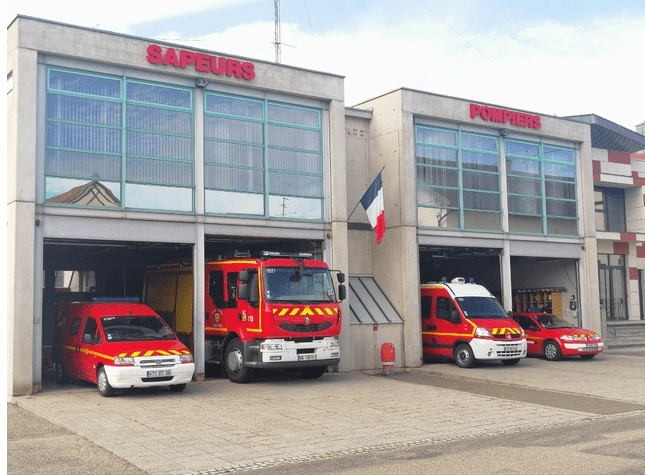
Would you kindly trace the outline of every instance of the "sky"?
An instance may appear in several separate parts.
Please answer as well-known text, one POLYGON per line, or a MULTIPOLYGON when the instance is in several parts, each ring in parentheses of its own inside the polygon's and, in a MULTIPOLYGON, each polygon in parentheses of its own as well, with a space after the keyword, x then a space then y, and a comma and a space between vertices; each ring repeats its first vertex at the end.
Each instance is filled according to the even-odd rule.
MULTIPOLYGON (((345 76, 345 105, 350 106, 402 87, 415 89, 538 114, 559 116, 596 114, 631 130, 645 121, 645 2, 638 0, 521 1, 511 0, 280 0, 280 47, 282 64, 345 76)), ((19 14, 136 36, 220 53, 225 56, 274 62, 276 58, 274 0, 193 0, 189 2, 114 0, 93 6, 85 0, 60 0, 53 2, 38 0, 7 0, 8 24, 19 14)))

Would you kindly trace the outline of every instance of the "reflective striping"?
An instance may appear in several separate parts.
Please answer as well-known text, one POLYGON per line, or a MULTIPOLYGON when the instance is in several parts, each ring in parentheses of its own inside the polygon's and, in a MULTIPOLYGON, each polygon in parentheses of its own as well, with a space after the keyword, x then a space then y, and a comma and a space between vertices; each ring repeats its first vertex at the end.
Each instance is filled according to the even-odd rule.
POLYGON ((338 308, 323 307, 325 308, 307 306, 305 307, 299 307, 273 308, 272 313, 278 316, 283 316, 287 315, 292 316, 298 316, 316 315, 324 316, 326 312, 326 314, 332 316, 338 313, 338 308))
POLYGON ((521 334, 521 330, 517 328, 511 328, 513 327, 509 328, 495 328, 492 330, 492 334, 495 335, 502 335, 507 333, 516 334, 518 335, 521 334))

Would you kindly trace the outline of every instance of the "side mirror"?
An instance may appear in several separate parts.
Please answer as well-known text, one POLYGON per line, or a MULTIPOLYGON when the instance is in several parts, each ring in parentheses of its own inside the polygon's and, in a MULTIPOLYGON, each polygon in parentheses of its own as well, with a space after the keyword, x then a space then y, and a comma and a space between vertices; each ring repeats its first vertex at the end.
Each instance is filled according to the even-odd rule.
POLYGON ((337 277, 338 282, 340 283, 344 283, 345 281, 345 274, 341 272, 338 272, 337 277))
POLYGON ((237 298, 243 300, 248 300, 250 292, 249 291, 249 284, 245 282, 239 285, 237 294, 237 298))
POLYGON ((456 309, 453 309, 451 312, 450 317, 450 321, 454 323, 460 323, 461 321, 461 319, 459 313, 456 309))
POLYGON ((238 279, 243 282, 248 282, 249 278, 249 274, 248 270, 241 270, 238 275, 238 279))
POLYGON ((339 284, 338 289, 339 301, 341 301, 345 300, 347 296, 346 293, 346 286, 342 284, 339 284))

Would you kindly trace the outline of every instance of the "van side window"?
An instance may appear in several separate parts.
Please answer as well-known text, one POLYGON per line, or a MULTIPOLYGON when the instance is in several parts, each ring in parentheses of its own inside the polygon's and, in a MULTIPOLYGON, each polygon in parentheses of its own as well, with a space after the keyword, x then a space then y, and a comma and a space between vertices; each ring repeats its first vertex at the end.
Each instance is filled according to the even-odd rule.
POLYGON ((74 318, 70 326, 70 335, 76 335, 78 332, 80 326, 81 320, 80 318, 74 318))
POLYGON ((237 307, 236 294, 237 280, 238 274, 237 272, 227 273, 228 307, 233 308, 237 307))
POLYGON ((436 310, 436 317, 444 320, 451 321, 451 313, 456 312, 456 308, 450 299, 445 297, 440 297, 437 299, 436 310))
POLYGON ((422 319, 426 319, 431 317, 432 301, 432 297, 428 296, 422 296, 421 299, 421 317, 422 319))
POLYGON ((221 308, 225 307, 224 294, 224 286, 223 271, 219 270, 209 272, 209 295, 213 302, 216 307, 221 308))
POLYGON ((83 332, 83 343, 87 343, 94 344, 100 343, 100 335, 98 331, 97 321, 93 318, 88 318, 83 332))

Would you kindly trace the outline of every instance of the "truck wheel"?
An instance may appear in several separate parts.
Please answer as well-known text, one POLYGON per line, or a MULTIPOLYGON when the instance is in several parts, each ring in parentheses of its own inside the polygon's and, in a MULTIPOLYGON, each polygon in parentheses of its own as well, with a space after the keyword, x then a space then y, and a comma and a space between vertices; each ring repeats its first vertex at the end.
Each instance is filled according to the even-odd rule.
POLYGON ((110 397, 114 395, 114 389, 109 383, 107 375, 104 367, 101 367, 98 372, 97 383, 97 387, 100 395, 104 397, 110 397))
POLYGON ((186 386, 185 382, 184 384, 169 385, 169 388, 171 392, 180 392, 184 390, 186 386))
POLYGON ((561 359, 561 351, 559 346, 554 340, 550 340, 545 342, 543 346, 543 354, 546 360, 551 361, 557 361, 561 359))
POLYGON ((234 339, 227 345, 225 355, 225 369, 227 377, 233 382, 242 384, 248 382, 252 377, 253 369, 246 366, 244 360, 243 346, 239 339, 234 339))
POLYGON ((513 358, 515 359, 511 359, 501 360, 503 364, 510 366, 512 366, 518 364, 520 360, 520 358, 513 358))
POLYGON ((312 367, 304 368, 299 371, 303 379, 315 379, 321 377, 326 371, 326 366, 319 367, 312 367))
POLYGON ((59 384, 63 384, 67 383, 69 379, 67 374, 62 364, 59 360, 54 363, 54 367, 56 382, 59 384))
POLYGON ((474 365, 475 359, 472 351, 469 345, 465 343, 461 343, 463 344, 458 345, 454 351, 454 358, 455 362, 459 367, 464 368, 469 368, 474 365))

